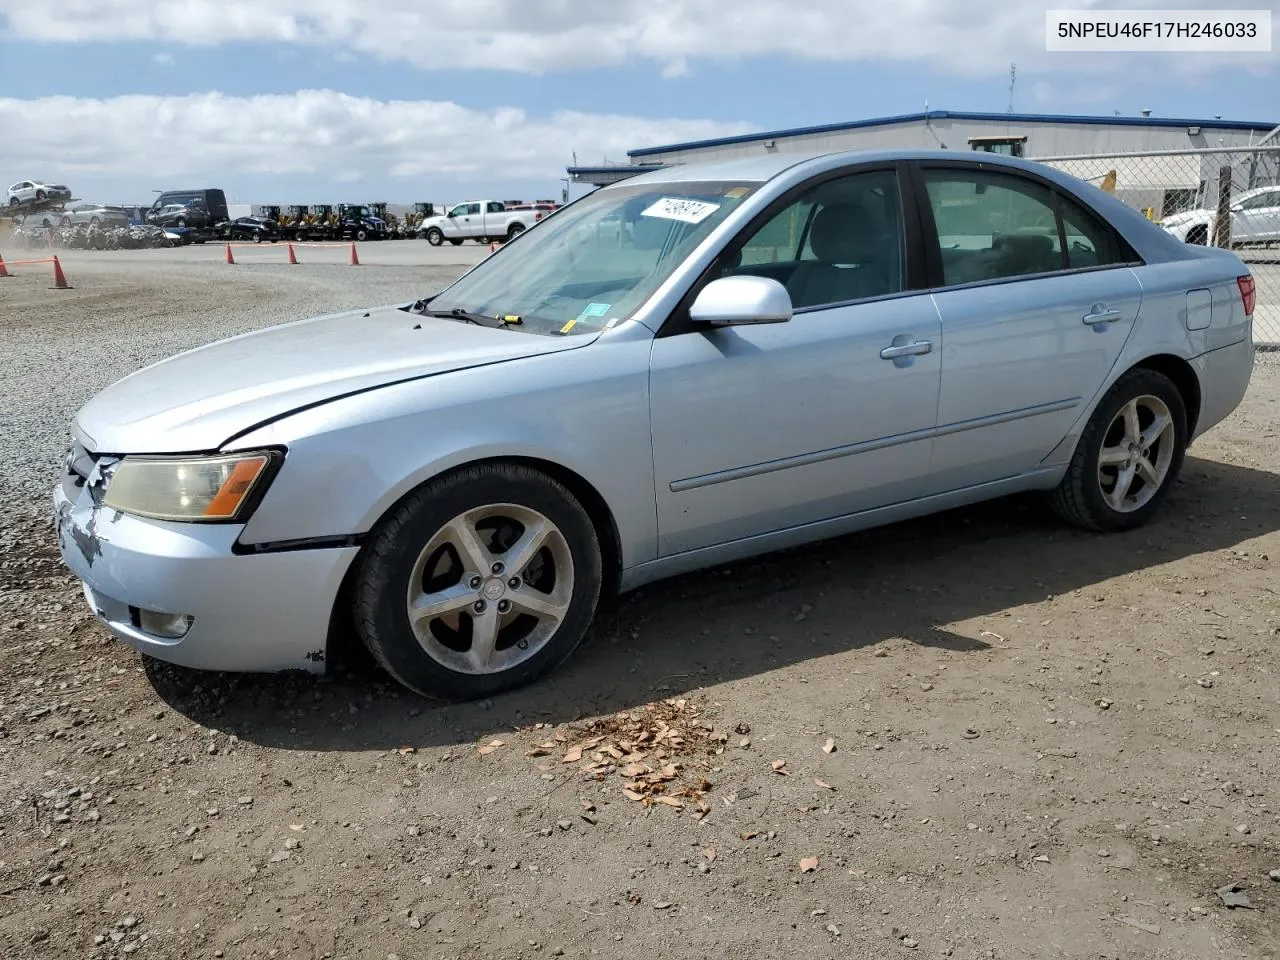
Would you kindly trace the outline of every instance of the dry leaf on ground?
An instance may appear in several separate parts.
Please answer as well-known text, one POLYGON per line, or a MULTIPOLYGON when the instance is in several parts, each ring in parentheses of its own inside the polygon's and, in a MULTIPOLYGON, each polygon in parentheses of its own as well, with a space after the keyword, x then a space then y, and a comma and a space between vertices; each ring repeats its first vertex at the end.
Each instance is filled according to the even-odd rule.
POLYGON ((480 755, 489 755, 505 745, 504 741, 498 739, 494 739, 488 743, 478 748, 477 751, 480 755))
POLYGON ((799 867, 802 873, 807 873, 815 871, 819 865, 819 859, 816 857, 806 857, 799 860, 799 867))

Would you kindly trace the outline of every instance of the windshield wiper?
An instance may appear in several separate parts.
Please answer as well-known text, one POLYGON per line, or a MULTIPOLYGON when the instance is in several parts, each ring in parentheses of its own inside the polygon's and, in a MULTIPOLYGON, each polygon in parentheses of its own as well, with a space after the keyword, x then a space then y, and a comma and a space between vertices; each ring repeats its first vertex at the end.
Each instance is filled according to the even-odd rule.
POLYGON ((457 308, 446 311, 440 310, 422 310, 424 315, 435 317, 460 320, 478 325, 497 328, 520 324, 522 322, 519 317, 509 318, 483 315, 457 308))

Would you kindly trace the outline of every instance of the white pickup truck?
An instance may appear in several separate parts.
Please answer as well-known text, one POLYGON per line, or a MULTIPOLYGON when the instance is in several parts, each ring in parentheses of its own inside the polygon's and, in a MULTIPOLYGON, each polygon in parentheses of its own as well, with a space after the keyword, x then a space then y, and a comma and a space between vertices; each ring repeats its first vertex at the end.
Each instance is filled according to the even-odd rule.
POLYGON ((453 205, 445 215, 427 218, 418 227, 418 235, 434 246, 439 246, 446 240, 457 246, 467 239, 474 239, 480 242, 499 242, 511 239, 547 215, 549 211, 533 209, 515 211, 507 209, 502 201, 470 201, 453 205))

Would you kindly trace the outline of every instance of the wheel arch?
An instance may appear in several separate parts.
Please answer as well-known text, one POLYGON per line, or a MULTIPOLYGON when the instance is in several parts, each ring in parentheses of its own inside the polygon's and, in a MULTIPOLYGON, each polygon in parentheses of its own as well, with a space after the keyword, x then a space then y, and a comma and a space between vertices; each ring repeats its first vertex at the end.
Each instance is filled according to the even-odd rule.
MULTIPOLYGON (((602 580, 600 598, 602 603, 618 595, 621 581, 622 556, 621 539, 613 513, 603 496, 585 477, 567 466, 538 457, 514 455, 477 458, 456 464, 422 479, 384 509, 369 528, 373 529, 424 485, 443 476, 474 467, 506 464, 521 465, 542 473, 566 487, 583 506, 596 532, 602 555, 602 580)), ((336 594, 331 612, 326 646, 331 655, 337 650, 349 650, 362 647, 355 635, 351 611, 353 593, 361 565, 358 555, 348 568, 336 594)), ((361 539, 367 539, 367 532, 361 539)))
POLYGON ((1162 353, 1145 358, 1131 365, 1128 370, 1143 368, 1160 373, 1173 382, 1183 400, 1187 414, 1187 437, 1194 437, 1202 406, 1203 396, 1198 375, 1188 361, 1174 354, 1162 353))

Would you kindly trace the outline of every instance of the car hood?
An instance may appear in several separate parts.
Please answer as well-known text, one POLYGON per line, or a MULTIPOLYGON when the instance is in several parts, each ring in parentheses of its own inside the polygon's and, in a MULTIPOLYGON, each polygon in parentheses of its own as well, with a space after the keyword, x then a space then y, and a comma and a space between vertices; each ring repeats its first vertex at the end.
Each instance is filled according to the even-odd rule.
POLYGON ((412 314, 393 306, 331 314, 250 333, 191 350, 137 371, 103 390, 81 409, 75 423, 82 442, 94 452, 118 454, 199 452, 217 449, 229 439, 257 425, 304 407, 385 385, 473 367, 587 346, 595 337, 551 337, 412 314))
POLYGON ((1212 215, 1208 210, 1198 209, 1178 213, 1161 219, 1161 224, 1165 226, 1177 226, 1189 222, 1209 217, 1212 215))

